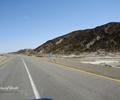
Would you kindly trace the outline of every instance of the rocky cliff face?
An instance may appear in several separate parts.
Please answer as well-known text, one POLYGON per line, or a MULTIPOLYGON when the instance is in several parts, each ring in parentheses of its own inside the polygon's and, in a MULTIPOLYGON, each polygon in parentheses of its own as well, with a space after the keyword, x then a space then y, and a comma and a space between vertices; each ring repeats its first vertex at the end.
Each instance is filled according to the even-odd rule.
POLYGON ((73 54, 71 53, 77 54, 83 52, 94 52, 100 50, 111 52, 120 51, 120 23, 118 22, 112 22, 92 29, 80 30, 72 32, 63 36, 61 36, 52 40, 47 41, 47 42, 40 46, 35 49, 34 50, 35 54, 57 53, 58 54, 73 54))

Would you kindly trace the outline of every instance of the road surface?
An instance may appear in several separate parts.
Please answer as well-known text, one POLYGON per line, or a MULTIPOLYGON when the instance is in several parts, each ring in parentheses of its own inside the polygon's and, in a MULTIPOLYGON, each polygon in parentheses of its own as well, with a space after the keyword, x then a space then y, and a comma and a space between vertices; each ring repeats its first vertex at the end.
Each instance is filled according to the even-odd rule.
POLYGON ((45 60, 41 60, 34 57, 21 56, 16 55, 13 59, 11 59, 4 64, 0 65, 0 100, 28 100, 47 97, 47 98, 51 98, 54 100, 120 100, 120 82, 118 82, 104 78, 100 77, 80 71, 70 69, 66 67, 66 68, 61 65, 54 64, 46 61, 45 60))

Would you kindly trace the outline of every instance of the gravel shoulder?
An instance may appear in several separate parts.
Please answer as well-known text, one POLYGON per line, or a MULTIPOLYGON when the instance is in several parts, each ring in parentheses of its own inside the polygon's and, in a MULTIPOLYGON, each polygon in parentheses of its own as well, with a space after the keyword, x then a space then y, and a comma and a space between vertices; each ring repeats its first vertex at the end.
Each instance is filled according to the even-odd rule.
POLYGON ((0 68, 10 60, 14 58, 14 56, 12 55, 0 55, 0 68))
POLYGON ((93 73, 100 75, 101 75, 117 79, 120 79, 120 68, 119 66, 120 60, 118 56, 117 57, 101 56, 87 56, 85 57, 81 57, 77 58, 71 57, 37 57, 41 60, 43 60, 58 64, 68 66, 66 67, 70 67, 82 70, 93 73), (92 64, 94 63, 89 63, 90 62, 101 62, 102 60, 102 63, 98 63, 92 64), (83 63, 86 62, 87 62, 87 63, 83 63), (104 61, 106 62, 103 62, 104 61))

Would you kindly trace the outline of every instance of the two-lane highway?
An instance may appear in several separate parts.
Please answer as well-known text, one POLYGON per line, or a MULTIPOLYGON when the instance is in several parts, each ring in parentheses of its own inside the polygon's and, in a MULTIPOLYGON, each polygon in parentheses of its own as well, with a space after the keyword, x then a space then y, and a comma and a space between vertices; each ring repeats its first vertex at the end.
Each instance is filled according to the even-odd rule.
POLYGON ((68 68, 63 68, 63 66, 58 65, 50 63, 44 60, 40 60, 40 59, 34 57, 20 56, 14 56, 14 59, 11 60, 4 64, 5 65, 0 66, 0 100, 30 100, 35 98, 44 97, 51 98, 54 100, 120 100, 120 83, 112 80, 108 80, 104 78, 95 76, 95 75, 85 73, 81 71, 71 70, 68 68), (6 88, 4 87, 8 88, 10 89, 4 89, 6 88))

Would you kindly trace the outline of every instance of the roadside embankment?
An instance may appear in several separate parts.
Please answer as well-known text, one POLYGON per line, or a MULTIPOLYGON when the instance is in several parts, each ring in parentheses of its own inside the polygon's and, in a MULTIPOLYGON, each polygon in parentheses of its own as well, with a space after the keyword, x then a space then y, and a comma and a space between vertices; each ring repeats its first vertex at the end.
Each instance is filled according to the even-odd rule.
POLYGON ((11 59, 14 57, 10 55, 0 55, 0 67, 11 59))
POLYGON ((70 67, 82 70, 93 73, 100 75, 101 75, 117 79, 120 79, 120 69, 118 66, 118 68, 105 65, 101 64, 94 64, 86 63, 82 63, 81 59, 77 58, 78 59, 74 58, 48 58, 50 59, 46 58, 43 58, 43 59, 48 61, 54 63, 62 65, 69 67, 70 67))

